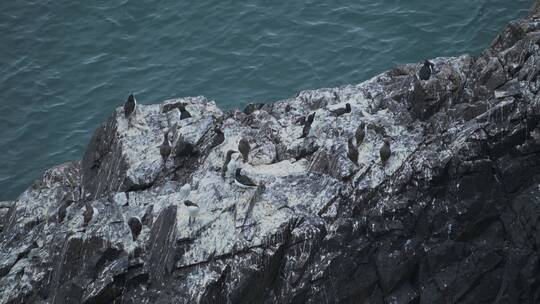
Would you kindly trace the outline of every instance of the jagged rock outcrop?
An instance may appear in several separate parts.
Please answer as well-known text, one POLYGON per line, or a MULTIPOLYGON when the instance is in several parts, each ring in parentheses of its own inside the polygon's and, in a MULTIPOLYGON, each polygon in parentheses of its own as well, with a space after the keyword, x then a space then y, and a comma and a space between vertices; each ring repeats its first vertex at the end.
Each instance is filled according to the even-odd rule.
POLYGON ((478 57, 435 58, 435 73, 426 81, 418 80, 419 65, 403 65, 358 85, 302 92, 290 99, 225 113, 203 97, 169 100, 160 105, 139 106, 131 126, 119 107, 94 135, 81 162, 72 162, 50 169, 14 202, 0 202, 0 303, 540 303, 540 130, 538 126, 540 119, 540 14, 536 4, 528 18, 510 23, 488 49, 478 57), (367 125, 365 138, 358 148, 358 165, 349 160, 347 143, 362 121, 367 125), (223 179, 221 171, 227 150, 236 150, 241 137, 249 141, 251 150, 246 164, 236 152, 223 179), (158 150, 166 131, 173 143, 173 154, 164 164, 158 150), (233 181, 235 167, 260 186, 244 189, 233 181), (386 164, 382 164, 378 153, 385 137, 390 140, 392 155, 386 164), (193 224, 188 224, 187 198, 200 206, 200 212, 193 224), (316 113, 307 137, 301 139, 304 117, 316 113), (141 221, 143 227, 135 236, 127 223, 131 217, 141 221), (352 112, 337 116, 330 112, 349 103, 352 112), (183 104, 192 116, 181 120, 179 105, 183 104), (218 129, 224 133, 225 141, 215 147, 218 129))

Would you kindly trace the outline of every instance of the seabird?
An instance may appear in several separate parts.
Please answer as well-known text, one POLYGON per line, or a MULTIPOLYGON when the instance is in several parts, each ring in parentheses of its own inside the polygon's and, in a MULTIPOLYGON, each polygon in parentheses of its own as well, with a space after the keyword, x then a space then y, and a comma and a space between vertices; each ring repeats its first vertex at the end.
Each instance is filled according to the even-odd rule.
POLYGON ((186 200, 185 199, 184 204, 187 208, 189 216, 188 224, 191 224, 192 221, 195 222, 195 219, 198 214, 200 209, 198 205, 188 200, 186 200))
POLYGON ((96 209, 92 207, 90 203, 86 203, 85 206, 85 210, 83 213, 83 220, 84 226, 88 225, 88 224, 92 219, 95 213, 95 215, 97 215, 97 211, 96 209))
POLYGON ((233 150, 228 150, 226 156, 225 161, 222 167, 222 171, 221 174, 222 178, 225 178, 226 173, 230 162, 232 157, 232 153, 233 154, 238 152, 233 150))
POLYGON ((331 111, 332 114, 337 117, 347 113, 350 113, 351 111, 351 105, 348 103, 346 103, 344 108, 339 108, 331 111))
POLYGON ((179 104, 178 107, 181 113, 180 120, 181 120, 192 117, 190 113, 186 110, 185 106, 181 104, 179 104))
POLYGON ((336 93, 334 90, 333 95, 334 100, 339 101, 340 101, 340 97, 337 93, 337 91, 336 93))
POLYGON ((224 142, 225 138, 224 134, 219 128, 215 128, 214 130, 215 134, 214 139, 213 137, 212 143, 210 147, 210 149, 212 149, 220 145, 224 142))
POLYGON ((164 139, 162 145, 160 145, 160 153, 164 163, 166 163, 167 160, 171 153, 172 148, 168 137, 168 131, 164 133, 164 139))
POLYGON ((382 147, 380 149, 380 156, 382 164, 385 165, 391 155, 391 152, 390 143, 388 139, 384 139, 384 143, 382 147))
POLYGON ((365 123, 362 122, 358 127, 356 130, 355 134, 356 142, 356 146, 359 147, 362 143, 365 137, 365 123))
POLYGON ((187 198, 189 195, 191 191, 191 187, 189 183, 186 183, 181 187, 179 193, 180 191, 180 196, 183 198, 187 198))
POLYGON ((238 146, 238 150, 242 155, 244 163, 245 162, 247 162, 250 151, 250 145, 247 139, 243 138, 242 138, 239 143, 238 146))
POLYGON ((257 187, 257 184, 256 184, 248 177, 242 174, 241 173, 241 168, 237 168, 235 174, 235 184, 242 188, 250 188, 257 187))
POLYGON ((353 143, 353 139, 352 137, 348 139, 348 150, 347 155, 350 160, 355 164, 358 165, 358 152, 357 148, 353 143))
POLYGON ((131 231, 134 242, 135 241, 139 235, 142 229, 142 224, 141 220, 137 217, 130 217, 128 221, 128 225, 131 231))
POLYGON ((427 60, 425 60, 424 63, 419 72, 419 78, 422 80, 429 80, 430 77, 433 71, 434 64, 431 62, 427 60))
POLYGON ((303 124, 304 126, 302 132, 302 134, 300 138, 304 138, 308 136, 313 122, 315 117, 315 112, 311 113, 313 114, 308 115, 303 124))
POLYGON ((124 112, 126 120, 128 118, 129 118, 131 122, 131 115, 135 112, 136 106, 136 101, 132 93, 128 97, 128 98, 124 105, 124 112))

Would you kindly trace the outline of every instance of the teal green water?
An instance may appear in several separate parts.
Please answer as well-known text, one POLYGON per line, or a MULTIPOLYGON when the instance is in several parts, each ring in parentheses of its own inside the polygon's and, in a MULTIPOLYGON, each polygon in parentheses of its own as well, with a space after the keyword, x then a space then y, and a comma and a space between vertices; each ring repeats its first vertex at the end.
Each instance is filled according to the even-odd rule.
POLYGON ((103 120, 133 92, 140 103, 156 103, 172 97, 203 95, 214 100, 223 108, 241 107, 251 101, 264 102, 289 97, 300 90, 358 83, 401 63, 418 62, 426 58, 459 55, 465 53, 477 54, 486 47, 507 22, 525 15, 532 4, 530 0, 406 0, 313 1, 225 1, 209 0, 187 1, 160 0, 149 4, 142 1, 114 0, 80 1, 19 0, 0 2, 0 200, 14 199, 49 167, 70 160, 80 159, 92 133, 103 120))

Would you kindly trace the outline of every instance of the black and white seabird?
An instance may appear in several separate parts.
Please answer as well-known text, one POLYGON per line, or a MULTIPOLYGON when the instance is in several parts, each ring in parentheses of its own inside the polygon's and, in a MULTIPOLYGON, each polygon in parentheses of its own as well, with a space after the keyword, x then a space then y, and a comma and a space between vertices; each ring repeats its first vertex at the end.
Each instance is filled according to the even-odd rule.
POLYGON ((181 113, 180 118, 180 120, 186 119, 192 117, 190 113, 186 110, 185 106, 181 104, 179 104, 178 107, 181 113))
POLYGON ((132 217, 128 219, 128 225, 131 231, 134 242, 135 241, 139 235, 142 229, 142 224, 141 220, 137 217, 132 217))
POLYGON ((384 139, 384 143, 382 147, 380 149, 380 156, 382 164, 385 165, 391 155, 391 152, 390 143, 388 139, 384 139))
POLYGON ((243 138, 239 141, 238 147, 238 151, 242 154, 243 160, 245 162, 247 162, 250 151, 251 150, 250 145, 247 139, 243 138))
POLYGON ((160 145, 160 153, 164 163, 166 163, 166 162, 170 155, 172 150, 168 136, 168 131, 164 133, 164 139, 162 145, 160 145))
POLYGON ((136 108, 136 101, 132 93, 128 97, 128 98, 124 105, 124 110, 125 118, 128 119, 128 118, 130 119, 132 114, 135 112, 136 108))
POLYGON ((361 123, 357 128, 355 133, 356 145, 358 147, 363 143, 365 136, 365 124, 366 123, 362 122, 361 123))
POLYGON ((241 173, 241 168, 237 168, 235 174, 235 184, 242 188, 250 188, 257 187, 257 183, 256 185, 250 178, 246 176, 241 173))
POLYGON ((188 200, 186 200, 185 199, 184 204, 187 208, 189 216, 188 224, 190 224, 195 221, 196 218, 199 213, 200 209, 198 205, 188 200))
POLYGON ((315 112, 309 115, 308 115, 303 124, 304 126, 302 132, 302 136, 301 134, 300 138, 306 138, 309 134, 311 127, 315 117, 315 112))
POLYGON ((434 64, 431 62, 427 60, 425 60, 424 63, 419 72, 419 78, 422 80, 429 80, 430 77, 433 72, 434 64))
POLYGON ((210 149, 213 149, 223 143, 225 139, 225 135, 224 134, 219 128, 215 128, 214 131, 215 135, 210 146, 210 149))
POLYGON ((333 115, 337 117, 351 112, 351 105, 348 103, 346 103, 344 108, 339 108, 331 111, 332 115, 333 115))
POLYGON ((228 169, 229 164, 232 158, 232 154, 237 153, 237 151, 232 150, 228 150, 226 154, 226 157, 224 163, 222 167, 221 174, 222 178, 225 178, 226 174, 226 173, 228 169))
POLYGON ((357 148, 353 143, 353 139, 352 137, 348 139, 348 150, 347 155, 350 160, 355 164, 358 165, 358 152, 357 148))

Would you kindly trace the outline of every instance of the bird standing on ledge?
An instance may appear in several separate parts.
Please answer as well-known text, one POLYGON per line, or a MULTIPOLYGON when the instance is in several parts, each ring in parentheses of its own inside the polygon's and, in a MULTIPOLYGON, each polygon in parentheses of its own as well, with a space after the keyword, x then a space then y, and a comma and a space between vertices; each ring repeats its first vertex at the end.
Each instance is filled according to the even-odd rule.
POLYGON ((238 146, 238 150, 242 155, 244 163, 248 161, 249 154, 251 149, 248 140, 244 138, 242 138, 239 143, 238 146))
POLYGON ((306 138, 309 134, 311 127, 312 124, 314 120, 315 114, 315 112, 307 116, 303 123, 304 126, 303 127, 302 134, 300 138, 306 138))
POLYGON ((358 127, 356 130, 355 134, 356 142, 356 146, 358 147, 362 144, 365 137, 365 124, 363 121, 358 127))
POLYGON ((419 72, 419 78, 422 80, 429 80, 430 77, 433 72, 434 64, 431 62, 427 60, 425 60, 424 63, 419 72))
POLYGON ((390 143, 388 139, 384 139, 384 143, 382 147, 380 149, 380 156, 382 164, 385 165, 391 155, 391 152, 390 143))
POLYGON ((189 216, 188 223, 188 225, 191 225, 192 221, 194 223, 196 218, 199 213, 200 209, 198 205, 188 200, 186 200, 185 199, 184 204, 187 208, 189 216))
POLYGON ((344 108, 340 108, 333 110, 331 110, 332 115, 338 117, 347 113, 350 113, 352 109, 351 110, 351 105, 348 103, 346 103, 344 108))
POLYGON ((235 174, 235 184, 242 188, 252 188, 257 187, 257 183, 256 185, 250 178, 245 175, 244 176, 241 172, 241 168, 237 168, 235 174))
POLYGON ((128 123, 131 124, 131 118, 136 110, 136 104, 137 106, 136 100, 133 95, 134 94, 130 94, 128 97, 128 98, 124 105, 124 110, 125 118, 128 119, 128 123))
POLYGON ((164 165, 165 165, 171 153, 172 148, 168 137, 168 131, 164 133, 164 139, 162 145, 160 145, 160 154, 163 160, 164 165))

